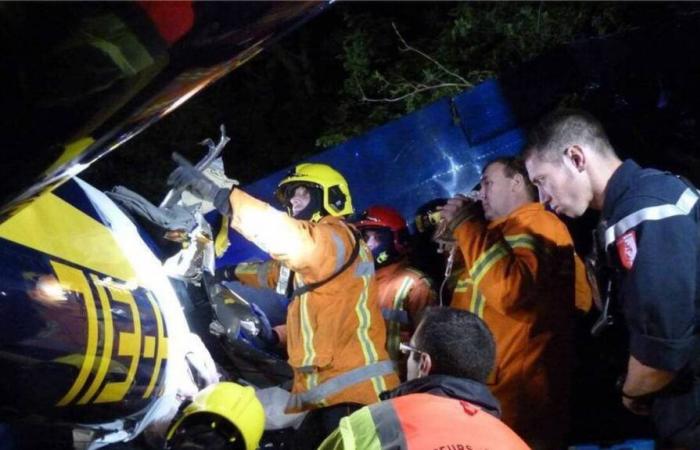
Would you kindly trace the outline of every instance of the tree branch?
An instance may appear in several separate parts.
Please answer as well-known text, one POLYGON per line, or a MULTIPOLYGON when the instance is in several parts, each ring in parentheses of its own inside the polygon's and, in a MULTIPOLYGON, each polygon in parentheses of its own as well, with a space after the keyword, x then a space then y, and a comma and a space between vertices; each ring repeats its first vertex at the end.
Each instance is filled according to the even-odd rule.
MULTIPOLYGON (((457 73, 451 71, 435 59, 427 54, 409 45, 398 30, 394 22, 392 22, 392 26, 401 44, 399 51, 416 53, 426 59, 439 68, 442 72, 459 81, 460 82, 443 82, 436 77, 436 81, 441 81, 435 84, 428 84, 424 82, 414 82, 404 78, 400 77, 402 83, 394 84, 396 88, 391 91, 398 92, 410 90, 404 94, 395 97, 373 98, 367 96, 357 75, 353 75, 354 80, 361 95, 361 101, 366 102, 376 102, 391 103, 400 101, 414 96, 420 93, 432 90, 451 87, 462 88, 469 88, 474 86, 469 82, 457 73)), ((383 90, 392 85, 385 77, 377 72, 377 79, 384 83, 383 90)))
POLYGON ((458 74, 449 70, 439 62, 430 56, 423 52, 407 44, 405 40, 398 30, 394 22, 392 22, 392 26, 397 36, 401 42, 403 47, 398 49, 402 52, 407 52, 411 51, 416 53, 422 56, 430 61, 446 73, 451 76, 458 79, 464 87, 472 87, 472 84, 458 74))
POLYGON ((443 83, 435 85, 431 85, 422 87, 415 87, 414 90, 398 97, 386 98, 371 98, 366 96, 358 79, 354 77, 356 83, 361 95, 361 101, 366 102, 381 102, 388 103, 397 102, 416 95, 422 92, 437 89, 449 87, 465 87, 460 83, 443 83))

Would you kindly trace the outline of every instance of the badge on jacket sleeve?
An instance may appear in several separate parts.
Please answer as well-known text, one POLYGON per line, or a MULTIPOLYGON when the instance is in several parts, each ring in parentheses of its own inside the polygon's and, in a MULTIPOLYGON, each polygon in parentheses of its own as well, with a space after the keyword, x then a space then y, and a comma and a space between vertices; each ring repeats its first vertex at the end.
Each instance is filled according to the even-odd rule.
POLYGON ((632 230, 625 233, 616 239, 616 246, 618 251, 618 255, 621 262, 625 269, 630 270, 632 267, 637 253, 636 234, 634 230, 632 230))

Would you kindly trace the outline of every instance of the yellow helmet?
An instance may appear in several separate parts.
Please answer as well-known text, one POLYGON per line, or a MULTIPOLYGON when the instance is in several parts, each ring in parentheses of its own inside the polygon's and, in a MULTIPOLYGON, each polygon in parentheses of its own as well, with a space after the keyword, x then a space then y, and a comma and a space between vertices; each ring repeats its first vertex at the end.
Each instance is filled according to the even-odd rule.
POLYGON ((230 382, 221 382, 209 386, 198 393, 190 404, 185 406, 168 430, 166 448, 175 449, 184 448, 195 442, 208 448, 256 450, 264 430, 265 418, 264 410, 252 387, 246 387, 230 382))
POLYGON ((352 200, 347 182, 343 176, 329 165, 317 163, 303 163, 296 166, 292 172, 279 183, 276 195, 281 204, 285 204, 288 199, 289 189, 301 184, 308 184, 320 188, 323 196, 323 206, 326 212, 331 215, 336 217, 349 215, 353 213, 352 200))

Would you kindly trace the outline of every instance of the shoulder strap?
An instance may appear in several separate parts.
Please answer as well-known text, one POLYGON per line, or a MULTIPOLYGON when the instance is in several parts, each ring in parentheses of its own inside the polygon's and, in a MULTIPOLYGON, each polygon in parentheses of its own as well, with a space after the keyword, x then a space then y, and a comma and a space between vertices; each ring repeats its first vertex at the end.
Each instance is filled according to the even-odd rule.
POLYGON ((327 278, 317 282, 302 286, 292 291, 289 297, 291 299, 295 297, 300 296, 306 293, 314 290, 326 284, 334 279, 350 267, 357 258, 359 254, 361 235, 353 227, 348 227, 355 240, 355 244, 352 252, 348 259, 337 271, 327 278))

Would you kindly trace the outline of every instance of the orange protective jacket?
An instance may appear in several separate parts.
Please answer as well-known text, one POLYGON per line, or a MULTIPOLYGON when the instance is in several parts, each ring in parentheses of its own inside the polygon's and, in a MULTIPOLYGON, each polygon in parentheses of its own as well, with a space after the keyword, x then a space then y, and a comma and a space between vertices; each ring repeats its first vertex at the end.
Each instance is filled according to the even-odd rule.
POLYGON ((528 441, 560 442, 568 427, 568 401, 573 354, 573 333, 576 308, 588 310, 591 304, 591 294, 582 263, 575 254, 572 239, 564 223, 538 203, 528 203, 513 211, 510 215, 488 223, 478 220, 466 220, 455 229, 454 234, 465 260, 465 276, 458 283, 453 295, 452 306, 474 312, 484 319, 492 332, 496 343, 496 365, 488 383, 502 406, 502 420, 528 441))
POLYGON ((392 360, 400 362, 399 342, 408 342, 420 319, 420 315, 426 307, 435 303, 436 295, 433 289, 431 280, 423 273, 411 267, 404 261, 398 261, 378 269, 376 274, 379 296, 379 302, 387 329, 387 349, 392 360))
MULTIPOLYGON (((331 281, 292 300, 288 309, 286 327, 289 362, 294 371, 292 394, 286 412, 296 412, 346 402, 370 404, 378 401, 380 392, 398 385, 398 378, 385 348, 385 327, 377 300, 373 262, 370 251, 361 239, 359 253, 353 264, 331 281)), ((352 254, 356 239, 349 225, 335 217, 327 216, 317 223, 296 220, 235 188, 230 197, 232 212, 231 226, 293 272, 295 287, 325 280, 338 271, 352 254)), ((275 285, 278 271, 270 270, 267 275, 268 285, 275 285)))
MULTIPOLYGON (((264 288, 277 289, 277 285, 280 279, 280 271, 282 267, 281 263, 277 260, 272 259, 263 262, 257 261, 252 261, 239 263, 235 268, 235 277, 244 284, 251 286, 264 288)), ((287 326, 284 324, 273 327, 279 338, 279 342, 280 346, 287 346, 287 326)), ((283 291, 278 293, 282 295, 286 295, 286 285, 284 282, 283 291)))
MULTIPOLYGON (((487 449, 500 450, 529 450, 527 444, 493 414, 491 401, 496 402, 489 394, 486 398, 479 392, 487 387, 471 387, 469 391, 460 391, 459 383, 450 382, 449 388, 458 390, 449 392, 449 397, 438 389, 425 390, 403 394, 382 402, 362 408, 351 415, 341 419, 339 426, 320 446, 318 450, 481 450, 487 449), (461 398, 463 393, 482 402, 461 398)), ((423 390, 429 386, 416 378, 420 386, 423 390)), ((398 388, 413 388, 411 381, 398 388)))

